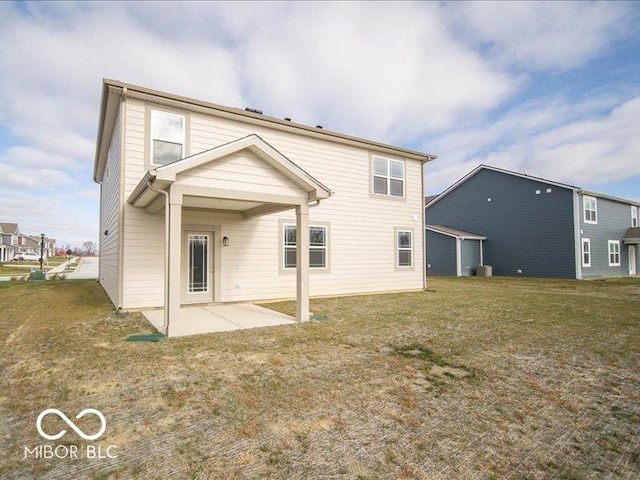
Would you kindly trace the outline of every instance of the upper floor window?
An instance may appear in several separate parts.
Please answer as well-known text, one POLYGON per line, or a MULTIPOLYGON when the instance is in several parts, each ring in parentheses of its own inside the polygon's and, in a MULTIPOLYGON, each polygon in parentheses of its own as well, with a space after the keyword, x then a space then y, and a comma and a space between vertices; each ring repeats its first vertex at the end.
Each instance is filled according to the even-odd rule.
POLYGON ((608 240, 609 258, 609 266, 620 266, 620 242, 616 240, 608 240))
MULTIPOLYGON (((319 225, 310 226, 309 268, 327 268, 327 249, 327 226, 319 225)), ((296 268, 297 262, 297 236, 296 225, 290 224, 284 224, 283 246, 284 250, 284 268, 289 269, 296 268)))
POLYGON ((632 216, 631 223, 632 227, 638 227, 638 207, 632 205, 631 208, 631 218, 632 216))
POLYGON ((185 131, 185 117, 180 115, 156 110, 151 110, 151 162, 153 165, 160 166, 182 159, 184 155, 185 131))
POLYGON ((584 222, 586 223, 597 224, 597 199, 593 197, 585 196, 583 197, 584 215, 584 222))
POLYGON ((404 174, 404 162, 373 156, 372 159, 372 185, 373 193, 397 197, 404 197, 404 185, 405 181, 404 174))

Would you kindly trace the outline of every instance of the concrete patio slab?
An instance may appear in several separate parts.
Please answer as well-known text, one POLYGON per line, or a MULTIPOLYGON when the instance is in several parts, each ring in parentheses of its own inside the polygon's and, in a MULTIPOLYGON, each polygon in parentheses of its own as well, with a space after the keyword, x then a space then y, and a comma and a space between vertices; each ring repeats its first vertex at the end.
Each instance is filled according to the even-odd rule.
MULTIPOLYGON (((178 317, 169 319, 169 336, 173 337, 247 329, 297 323, 293 317, 252 304, 229 304, 227 305, 185 306, 180 308, 178 317)), ((158 331, 162 331, 162 327, 164 319, 164 309, 155 309, 153 310, 142 310, 143 314, 147 319, 158 331)))

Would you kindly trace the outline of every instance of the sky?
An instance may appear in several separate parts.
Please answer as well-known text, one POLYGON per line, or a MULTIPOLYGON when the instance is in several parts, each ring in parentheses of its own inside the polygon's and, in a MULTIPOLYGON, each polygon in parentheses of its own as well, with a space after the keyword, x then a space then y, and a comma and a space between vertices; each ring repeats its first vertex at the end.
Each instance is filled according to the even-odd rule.
POLYGON ((438 155, 438 159, 426 165, 426 194, 437 194, 480 164, 486 164, 577 185, 586 189, 640 201, 640 27, 640 2, 482 2, 299 2, 279 3, 169 2, 0 3, 0 222, 19 222, 22 232, 56 238, 59 246, 98 239, 99 187, 92 178, 102 78, 109 78, 228 106, 259 108, 267 114, 438 155))

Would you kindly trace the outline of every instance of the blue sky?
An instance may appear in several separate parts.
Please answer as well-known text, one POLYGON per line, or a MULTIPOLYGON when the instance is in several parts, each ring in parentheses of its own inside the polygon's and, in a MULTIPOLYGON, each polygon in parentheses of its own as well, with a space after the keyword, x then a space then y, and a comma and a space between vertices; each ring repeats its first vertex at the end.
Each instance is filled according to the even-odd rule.
POLYGON ((575 184, 587 189, 640 201, 640 2, 523 2, 431 3, 427 2, 227 3, 106 3, 1 3, 0 8, 0 221, 18 221, 24 233, 45 233, 72 247, 98 238, 99 188, 91 181, 102 77, 106 77, 231 106, 260 108, 267 114, 437 154, 439 158, 427 166, 427 194, 437 193, 482 163, 575 184))

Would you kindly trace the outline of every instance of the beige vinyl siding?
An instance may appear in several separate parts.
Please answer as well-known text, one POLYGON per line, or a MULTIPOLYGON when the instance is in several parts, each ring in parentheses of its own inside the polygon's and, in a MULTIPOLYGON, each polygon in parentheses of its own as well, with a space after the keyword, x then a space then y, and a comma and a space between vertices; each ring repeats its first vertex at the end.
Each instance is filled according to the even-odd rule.
POLYGON ((152 215, 139 208, 133 207, 125 201, 147 171, 144 168, 145 138, 144 130, 145 112, 144 103, 128 98, 125 103, 126 120, 125 131, 124 191, 122 251, 123 259, 123 308, 135 308, 161 306, 164 300, 164 217, 162 212, 152 215))
MULTIPOLYGON (((421 162, 381 154, 381 156, 405 161, 405 200, 370 196, 370 154, 376 152, 285 132, 199 114, 191 114, 191 153, 194 154, 252 133, 256 133, 290 159, 335 192, 334 197, 323 201, 319 207, 310 209, 310 222, 329 222, 329 250, 331 273, 325 274, 311 271, 310 288, 311 295, 328 295, 423 288, 423 255, 421 162), (395 228, 412 228, 414 232, 414 271, 395 271, 395 228)), ((295 221, 294 210, 262 218, 260 225, 252 230, 246 222, 232 228, 247 228, 246 233, 254 241, 259 238, 271 246, 252 247, 251 260, 263 268, 257 269, 251 265, 243 265, 243 254, 235 250, 236 242, 222 251, 223 268, 228 264, 232 272, 224 271, 223 279, 231 275, 229 284, 221 286, 224 301, 251 299, 252 290, 258 294, 257 298, 282 298, 295 296, 295 275, 277 275, 271 277, 266 273, 277 267, 277 249, 282 248, 277 239, 277 218, 295 221), (236 289, 233 283, 241 285, 236 289)))
POLYGON ((114 305, 119 306, 118 271, 119 267, 118 256, 119 221, 120 176, 121 119, 118 115, 114 129, 107 157, 108 173, 103 179, 100 190, 101 200, 99 244, 99 280, 114 305))
POLYGON ((176 184, 209 187, 214 185, 219 189, 251 191, 261 193, 272 193, 276 190, 279 195, 303 196, 307 195, 306 191, 298 187, 268 164, 250 152, 245 150, 228 156, 211 163, 185 171, 177 177, 176 184))
MULTIPOLYGON (((330 273, 310 269, 310 292, 312 296, 422 289, 424 271, 422 219, 421 162, 382 155, 405 162, 405 199, 372 197, 370 193, 370 155, 378 152, 267 128, 191 112, 190 119, 189 156, 254 133, 261 137, 310 174, 333 190, 336 194, 310 210, 309 221, 331 224, 328 233, 330 273), (400 228, 414 231, 414 270, 395 271, 395 231, 400 228)), ((222 269, 221 298, 222 302, 288 298, 296 297, 296 276, 290 272, 279 273, 279 219, 295 224, 295 210, 246 220, 238 214, 221 214, 199 209, 183 208, 183 224, 192 227, 220 226, 223 235, 230 237, 230 246, 222 247, 220 238, 215 238, 214 247, 221 249, 221 264, 213 267, 222 269)), ((124 308, 161 306, 163 302, 163 276, 164 218, 162 213, 151 215, 127 204, 124 208, 124 308)), ((246 150, 214 164, 195 168, 178 176, 177 183, 211 184, 215 172, 216 187, 228 188, 234 180, 256 185, 254 191, 268 191, 286 194, 292 184, 246 150)), ((144 174, 144 102, 127 99, 126 148, 124 198, 128 197, 144 174)))

